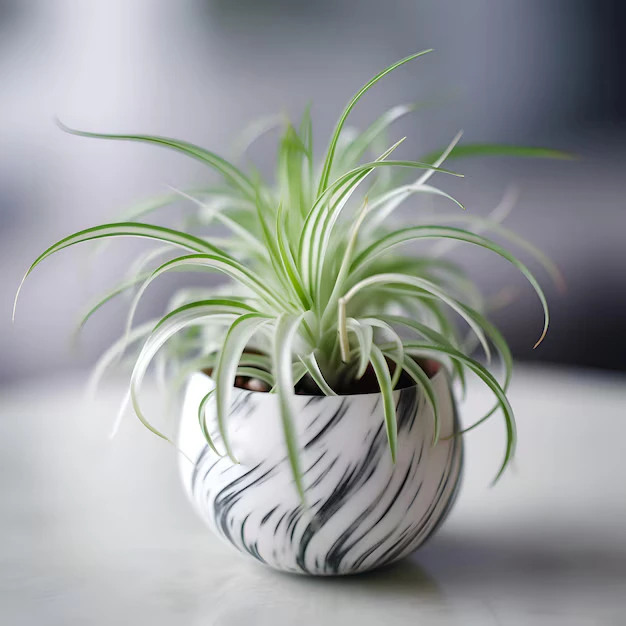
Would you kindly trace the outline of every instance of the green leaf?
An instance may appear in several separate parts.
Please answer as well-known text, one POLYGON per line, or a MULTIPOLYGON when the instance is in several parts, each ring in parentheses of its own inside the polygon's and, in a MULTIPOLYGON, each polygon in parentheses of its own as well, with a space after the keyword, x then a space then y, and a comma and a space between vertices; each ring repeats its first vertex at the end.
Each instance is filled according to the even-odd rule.
MULTIPOLYGON (((505 393, 507 392, 512 378, 513 370, 513 358, 509 347, 503 336, 495 326, 486 318, 474 310, 466 309, 467 314, 473 317, 477 323, 481 325, 488 337, 495 347, 501 359, 504 372, 504 379, 502 384, 502 388, 505 393)), ((465 432, 471 430, 487 420, 494 413, 498 410, 500 404, 496 403, 496 405, 471 427, 462 431, 465 432)))
POLYGON ((130 391, 130 396, 133 407, 138 418, 153 433, 169 442, 173 443, 167 436, 151 425, 144 415, 139 404, 138 393, 147 369, 155 355, 168 339, 188 326, 201 324, 214 318, 219 315, 236 316, 244 312, 248 315, 260 315, 255 313, 248 313, 250 308, 238 302, 226 300, 209 300, 202 302, 197 302, 181 307, 162 318, 154 328, 144 345, 137 359, 131 376, 130 391))
POLYGON ((229 410, 233 387, 240 358, 248 343, 261 326, 269 321, 270 317, 256 313, 246 313, 235 320, 227 332, 214 375, 216 387, 217 419, 220 433, 227 454, 233 462, 237 463, 230 445, 226 424, 226 417, 229 410))
MULTIPOLYGON (((411 329, 418 333, 425 339, 435 345, 442 345, 447 347, 456 348, 453 342, 446 336, 438 332, 434 329, 427 325, 418 321, 402 316, 385 314, 380 316, 380 319, 391 324, 401 325, 411 329)), ((452 367, 455 373, 461 382, 462 386, 465 387, 465 379, 462 366, 457 361, 452 361, 452 367)), ((468 310, 468 315, 471 314, 468 310)))
POLYGON ((239 223, 221 212, 220 207, 213 207, 203 202, 181 190, 174 190, 181 196, 191 201, 206 212, 213 218, 221 223, 228 228, 244 242, 262 256, 267 256, 266 249, 255 236, 255 235, 239 223))
MULTIPOLYGON (((330 187, 316 202, 311 209, 305 221, 302 231, 299 248, 300 257, 305 269, 305 275, 308 286, 313 288, 314 296, 318 296, 318 288, 317 279, 322 270, 325 254, 323 242, 324 238, 324 233, 327 229, 328 219, 324 210, 326 202, 320 202, 324 195, 328 195, 328 201, 332 195, 327 192, 335 188, 339 193, 339 197, 332 205, 330 213, 336 221, 339 214, 359 185, 374 169, 369 167, 359 171, 360 167, 355 169, 356 174, 344 181, 342 185, 336 187, 336 181, 330 187), (341 186, 345 188, 340 191, 341 186)), ((376 162, 382 162, 402 143, 403 139, 394 144, 379 157, 376 162)))
POLYGON ((147 143, 168 148, 181 153, 209 166, 219 172, 228 181, 249 197, 254 198, 254 186, 247 176, 236 167, 218 155, 192 143, 165 137, 146 135, 124 134, 109 134, 80 131, 69 127, 58 121, 59 127, 66 132, 83 137, 113 140, 123 140, 147 143))
POLYGON ((356 378, 360 380, 365 373, 370 360, 371 351, 373 343, 373 330, 371 326, 363 326, 360 322, 353 318, 346 319, 346 328, 354 333, 357 339, 359 355, 359 367, 357 371, 356 378))
POLYGON ((155 270, 138 291, 132 302, 126 326, 128 332, 131 327, 138 304, 149 285, 157 278, 166 272, 199 269, 208 269, 218 271, 225 274, 253 292, 270 306, 280 310, 287 307, 287 303, 277 300, 270 290, 263 286, 260 278, 254 275, 241 264, 231 259, 213 255, 202 254, 179 257, 165 263, 155 270))
POLYGON ((458 351, 448 347, 405 341, 404 346, 406 352, 417 352, 421 354, 445 354, 460 362, 475 373, 495 395, 502 410, 505 421, 506 433, 507 438, 504 459, 495 478, 494 483, 500 478, 514 454, 516 438, 516 434, 514 414, 506 395, 494 377, 486 368, 476 361, 458 351))
POLYGON ((315 189, 314 159, 313 152, 313 133, 311 115, 310 104, 305 107, 305 110, 302 116, 299 131, 300 138, 305 147, 305 153, 307 157, 306 170, 306 175, 303 179, 304 185, 303 193, 304 193, 306 205, 308 206, 313 205, 315 189))
POLYGON ((542 342, 547 332, 549 323, 549 311, 545 295, 537 280, 527 267, 505 249, 489 239, 468 231, 449 227, 429 226, 416 226, 395 231, 377 241, 371 245, 356 258, 352 265, 353 272, 360 266, 370 261, 375 257, 389 251, 399 245, 420 239, 439 238, 447 238, 472 244, 490 250, 508 261, 518 269, 527 279, 535 291, 542 305, 544 316, 544 323, 542 332, 534 347, 535 348, 542 342))
POLYGON ((206 421, 206 406, 209 400, 214 397, 215 389, 212 389, 204 396, 199 405, 198 410, 198 418, 201 429, 206 441, 210 448, 218 457, 224 457, 217 449, 210 434, 206 421))
POLYGON ((318 197, 327 188, 338 140, 344 125, 348 116, 361 97, 373 86, 385 76, 394 70, 408 62, 428 53, 433 50, 429 49, 409 56, 391 65, 379 73, 364 86, 359 91, 351 100, 344 110, 336 126, 328 148, 321 175, 318 190, 318 197))
POLYGON ((304 356, 300 356, 300 359, 306 368, 311 377, 325 396, 335 396, 337 395, 331 387, 329 386, 322 373, 314 353, 309 354, 304 356))
MULTIPOLYGON (((300 361, 298 362, 294 362, 292 366, 293 385, 295 389, 295 387, 307 373, 307 369, 305 365, 300 361)), ((268 392, 272 394, 277 394, 277 389, 276 385, 268 392)))
POLYGON ((305 173, 304 167, 307 156, 307 149, 291 124, 287 124, 286 130, 280 142, 277 177, 279 185, 279 199, 281 204, 287 204, 291 215, 301 215, 306 213, 303 180, 305 173))
MULTIPOLYGON (((442 165, 449 156, 460 140, 464 132, 459 131, 448 145, 432 163, 433 167, 438 167, 442 165)), ((430 169, 430 170, 422 174, 414 184, 418 186, 425 183, 434 175, 435 171, 434 169, 430 169)))
POLYGON ((559 291, 565 292, 565 279, 562 273, 558 267, 551 259, 535 246, 509 229, 492 220, 467 214, 462 215, 448 216, 437 216, 437 220, 438 224, 443 224, 451 222, 464 222, 481 227, 500 236, 506 240, 516 245, 526 252, 540 264, 548 274, 559 291))
MULTIPOLYGON (((402 361, 396 361, 398 369, 406 371, 421 389, 425 396, 433 411, 434 430, 432 446, 436 445, 439 440, 440 434, 440 416, 438 402, 431 380, 421 367, 410 357, 403 354, 402 361)), ((385 355, 394 360, 394 353, 390 351, 385 351, 385 355)))
MULTIPOLYGON (((480 156, 504 156, 569 160, 577 158, 570 153, 548 148, 520 146, 499 144, 487 144, 475 143, 475 144, 456 145, 447 158, 452 159, 480 156)), ((423 156, 420 160, 430 163, 434 163, 440 155, 440 151, 436 151, 423 156)))
MULTIPOLYGON (((342 176, 332 183, 316 201, 306 219, 298 247, 299 253, 299 268, 305 278, 312 275, 315 264, 323 254, 321 253, 322 238, 336 220, 347 201, 356 188, 373 169, 380 167, 402 167, 422 169, 430 169, 460 177, 463 176, 454 172, 413 161, 386 161, 380 160, 362 165, 342 176), (340 192, 340 197, 334 204, 328 216, 324 216, 324 207, 335 192, 340 192), (309 272, 303 271, 305 267, 309 272)), ((309 286, 314 281, 309 278, 309 286)))
POLYGON ((391 380, 392 389, 395 389, 402 372, 402 366, 404 359, 404 354, 402 340, 392 327, 381 319, 371 317, 369 318, 360 318, 358 321, 362 324, 375 328, 381 329, 391 335, 392 339, 396 346, 394 361, 398 363, 391 380))
POLYGON ((75 340, 76 336, 83 328, 92 315, 96 313, 99 309, 112 299, 144 281, 150 276, 149 271, 124 281, 115 286, 115 287, 107 292, 91 305, 87 308, 86 312, 82 314, 73 335, 75 340))
POLYGON ((268 371, 254 367, 241 366, 241 360, 240 365, 237 369, 236 376, 259 379, 267 384, 271 387, 274 386, 274 379, 268 371))
MULTIPOLYGON (((169 395, 171 397, 178 392, 187 379, 190 374, 209 368, 214 368, 219 356, 216 352, 202 357, 190 360, 182 364, 176 372, 170 384, 169 395)), ((249 353, 244 353, 239 360, 239 365, 243 367, 249 366, 269 372, 271 362, 268 356, 264 355, 249 353)), ((170 407, 172 403, 169 400, 166 406, 170 407)))
POLYGON ((346 147, 340 156, 340 160, 342 167, 353 167, 363 155, 374 140, 386 130, 389 126, 402 117, 416 110, 419 106, 415 104, 397 105, 387 111, 382 115, 365 130, 361 133, 351 142, 346 147))
POLYGON ((210 299, 192 302, 181 306, 164 316, 155 326, 154 331, 162 327, 183 323, 179 330, 191 323, 195 323, 213 315, 217 315, 232 314, 237 315, 251 313, 259 313, 254 308, 238 300, 223 298, 210 299))
MULTIPOLYGON (((119 216, 118 221, 123 222, 135 221, 148 215, 159 209, 172 204, 181 199, 179 192, 169 192, 143 201, 132 207, 122 212, 119 216)), ((237 195, 231 190, 225 187, 209 187, 203 186, 186 189, 185 192, 188 196, 207 196, 227 197, 232 201, 236 200, 241 203, 244 203, 244 199, 237 195)))
POLYGON ((384 223, 400 204, 413 194, 423 194, 441 196, 451 201, 465 211, 465 206, 452 196, 442 191, 435 187, 421 183, 419 184, 415 184, 398 187, 372 200, 370 207, 368 225, 370 229, 374 228, 384 223))
POLYGON ((296 316, 284 313, 276 321, 272 350, 274 366, 274 375, 276 382, 276 389, 278 397, 287 453, 297 492, 302 502, 306 506, 306 501, 303 483, 298 443, 293 422, 293 414, 291 399, 294 393, 294 387, 291 352, 295 334, 302 320, 302 315, 296 316))
POLYGON ((395 404, 391 382, 391 378, 388 365, 382 352, 377 345, 372 345, 370 358, 380 389, 383 401, 384 415, 387 435, 392 461, 395 465, 397 454, 397 421, 395 404))
POLYGON ((176 230, 150 225, 131 222, 122 222, 98 226, 80 231, 59 241, 42 253, 33 263, 24 276, 16 293, 13 310, 14 319, 18 299, 21 289, 26 279, 39 264, 54 253, 78 243, 105 238, 116 237, 141 237, 164 242, 195 252, 209 252, 226 257, 228 256, 216 247, 201 239, 176 230))
POLYGON ((420 291, 424 291, 431 294, 446 304, 456 312, 470 327, 477 337, 481 345, 484 350, 488 360, 490 359, 490 349, 482 328, 478 325, 472 317, 467 314, 466 308, 453 298, 449 296, 438 286, 432 282, 422 278, 394 273, 386 273, 371 276, 362 280, 352 287, 339 301, 339 316, 345 315, 345 308, 352 297, 362 290, 373 285, 380 284, 388 285, 394 283, 412 288, 420 291))
MULTIPOLYGON (((281 253, 276 240, 278 235, 271 230, 267 220, 263 213, 264 205, 260 200, 257 204, 257 216, 263 233, 264 239, 269 255, 274 274, 282 288, 287 292, 297 297, 293 284, 285 270, 281 257, 281 253)), ((291 309, 296 310, 295 306, 291 309)))
MULTIPOLYGON (((360 228, 367 214, 367 209, 368 205, 366 196, 361 210, 356 220, 351 228, 348 240, 339 269, 334 280, 335 284, 329 297, 322 319, 322 324, 325 324, 329 315, 333 314, 338 298, 344 287, 349 271, 360 228)), ((318 283, 317 296, 318 303, 321 298, 321 285, 318 283)), ((321 309, 321 302, 319 305, 321 309)))
POLYGON ((276 226, 278 250, 279 257, 290 287, 293 293, 298 299, 302 306, 307 310, 311 308, 311 300, 305 290, 291 251, 288 244, 288 240, 284 225, 282 204, 280 205, 277 212, 276 226))

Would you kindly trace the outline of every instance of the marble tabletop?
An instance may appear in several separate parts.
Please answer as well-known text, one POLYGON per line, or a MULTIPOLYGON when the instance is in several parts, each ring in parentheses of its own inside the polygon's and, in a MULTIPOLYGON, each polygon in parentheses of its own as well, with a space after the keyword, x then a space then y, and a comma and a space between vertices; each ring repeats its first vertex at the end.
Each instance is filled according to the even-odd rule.
MULTIPOLYGON (((247 561, 216 540, 194 515, 178 483, 176 452, 129 416, 115 440, 106 437, 125 386, 119 381, 106 385, 95 404, 83 400, 83 377, 60 377, 21 383, 0 391, 0 624, 57 626, 132 624, 209 626, 343 624, 445 625, 561 626, 626 624, 626 377, 556 368, 519 366, 510 395, 518 420, 519 446, 514 468, 493 488, 489 486, 503 453, 503 427, 497 418, 466 436, 465 476, 458 501, 442 530, 414 556, 380 572, 339 579, 315 579, 279 574, 247 561)), ((476 385, 460 409, 467 424, 480 414, 490 397, 476 385)), ((163 398, 148 386, 144 394, 146 407, 160 408, 163 398)))

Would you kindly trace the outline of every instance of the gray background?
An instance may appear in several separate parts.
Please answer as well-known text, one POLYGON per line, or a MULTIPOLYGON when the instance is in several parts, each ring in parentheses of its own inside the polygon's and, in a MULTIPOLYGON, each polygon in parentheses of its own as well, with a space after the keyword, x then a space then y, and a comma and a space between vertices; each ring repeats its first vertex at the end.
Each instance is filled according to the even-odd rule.
MULTIPOLYGON (((303 2, 280 0, 132 0, 0 0, 0 320, 0 381, 68 368, 84 368, 122 329, 123 302, 113 303, 88 327, 78 351, 69 351, 68 337, 81 307, 122 273, 136 247, 132 242, 118 243, 91 269, 87 247, 67 251, 45 264, 25 287, 15 327, 9 324, 13 293, 26 267, 47 245, 75 230, 107 220, 138 199, 165 190, 167 186, 208 180, 208 173, 179 156, 142 146, 90 141, 64 135, 53 125, 54 114, 75 127, 106 131, 133 131, 178 136, 227 154, 236 131, 250 119, 285 109, 296 118, 310 99, 314 102, 317 147, 322 147, 343 104, 376 71, 411 52, 432 46, 437 52, 398 71, 368 95, 355 112, 353 122, 363 125, 392 104, 427 99, 442 101, 442 106, 428 109, 398 124, 397 136, 409 135, 402 152, 408 159, 446 144, 460 127, 466 131, 465 139, 547 145, 573 150, 583 157, 579 162, 484 160, 457 164, 468 177, 462 181, 437 180, 480 216, 491 211, 510 182, 521 188, 521 200, 507 223, 547 252, 564 269, 569 291, 559 297, 544 279, 553 309, 552 329, 540 350, 530 350, 540 328, 541 312, 531 292, 513 270, 478 254, 455 253, 490 295, 511 288, 515 303, 495 313, 518 357, 622 370, 626 336, 626 215, 621 191, 626 163, 623 65, 626 56, 619 35, 625 14, 624 3, 563 0, 530 0, 303 2)), ((140 318, 159 311, 176 281, 169 280, 149 290, 140 318)), ((271 141, 253 152, 261 165, 274 158, 271 141)))

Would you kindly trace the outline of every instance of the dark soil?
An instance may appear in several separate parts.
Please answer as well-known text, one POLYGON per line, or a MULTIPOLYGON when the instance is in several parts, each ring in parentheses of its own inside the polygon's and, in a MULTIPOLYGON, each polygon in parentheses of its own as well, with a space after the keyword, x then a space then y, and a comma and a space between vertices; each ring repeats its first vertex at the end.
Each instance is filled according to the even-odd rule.
MULTIPOLYGON (((371 363, 363 376, 360 380, 352 380, 349 384, 335 386, 335 390, 338 395, 352 395, 377 393, 380 389, 371 363)), ((253 378, 238 376, 235 380, 235 387, 258 392, 267 392, 271 388, 263 381, 253 378)), ((316 396, 323 395, 313 380, 307 375, 295 386, 295 393, 301 395, 312 395, 316 396)), ((414 359, 430 379, 438 372, 441 366, 435 361, 420 359, 414 359)), ((414 381, 406 372, 402 372, 398 383, 394 389, 402 389, 415 385, 414 381)), ((394 372, 395 364, 388 360, 390 371, 394 372)), ((210 376, 213 369, 205 369, 205 373, 210 376)))

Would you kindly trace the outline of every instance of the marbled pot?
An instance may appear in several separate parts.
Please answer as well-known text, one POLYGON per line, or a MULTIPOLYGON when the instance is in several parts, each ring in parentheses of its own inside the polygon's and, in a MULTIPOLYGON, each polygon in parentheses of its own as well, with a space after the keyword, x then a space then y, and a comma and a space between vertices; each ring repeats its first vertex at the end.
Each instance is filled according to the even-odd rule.
MULTIPOLYGON (((366 571, 396 561, 417 549, 446 517, 457 491, 462 465, 462 442, 459 436, 433 444, 433 413, 417 386, 395 391, 398 423, 397 463, 392 464, 384 423, 382 401, 380 393, 335 397, 295 396, 293 400, 296 431, 309 510, 303 512, 287 458, 276 395, 236 389, 228 421, 231 444, 238 464, 214 454, 207 445, 198 422, 198 405, 214 382, 203 373, 195 373, 189 381, 183 409, 178 445, 195 463, 181 459, 182 479, 195 509, 217 535, 244 554, 279 570, 316 575, 340 575, 366 571)), ((439 401, 442 438, 453 433, 456 425, 455 403, 443 368, 431 379, 439 401)), ((223 449, 217 431, 214 400, 207 404, 207 424, 219 450, 223 449)))

